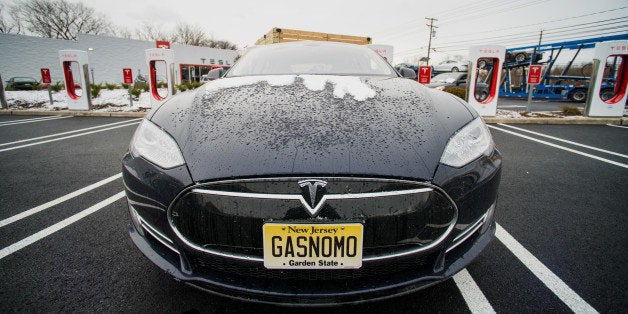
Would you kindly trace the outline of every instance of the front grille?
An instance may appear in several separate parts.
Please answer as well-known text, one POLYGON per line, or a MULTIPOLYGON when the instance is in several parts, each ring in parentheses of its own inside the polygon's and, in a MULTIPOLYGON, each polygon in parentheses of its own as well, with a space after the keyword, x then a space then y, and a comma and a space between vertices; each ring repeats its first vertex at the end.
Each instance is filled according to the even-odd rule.
POLYGON ((396 254, 404 251, 429 247, 440 241, 450 232, 457 218, 457 209, 449 197, 439 189, 428 184, 408 181, 377 179, 345 178, 314 178, 327 182, 323 195, 329 196, 314 217, 304 203, 308 198, 307 191, 303 192, 299 184, 301 180, 313 178, 275 178, 254 180, 236 180, 206 184, 189 189, 170 206, 169 213, 175 232, 184 242, 198 250, 221 255, 246 256, 258 260, 262 258, 262 228, 265 222, 291 222, 326 223, 359 222, 364 224, 363 255, 365 259, 396 254))
POLYGON ((375 277, 385 277, 391 275, 409 271, 420 271, 427 268, 431 269, 433 265, 436 254, 429 254, 425 255, 404 257, 389 261, 372 262, 364 265, 358 269, 318 270, 289 270, 267 269, 260 263, 253 263, 241 261, 235 261, 225 262, 225 260, 211 255, 196 255, 191 258, 192 264, 200 271, 212 271, 230 275, 235 274, 245 277, 263 279, 286 280, 293 280, 297 281, 304 280, 321 281, 356 279, 375 277))

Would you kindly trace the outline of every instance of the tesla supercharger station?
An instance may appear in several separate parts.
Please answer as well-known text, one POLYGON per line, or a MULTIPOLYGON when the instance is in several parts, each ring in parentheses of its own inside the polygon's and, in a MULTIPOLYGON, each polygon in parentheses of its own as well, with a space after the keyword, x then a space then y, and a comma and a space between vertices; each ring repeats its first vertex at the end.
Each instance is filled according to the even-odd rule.
POLYGON ((88 56, 87 51, 73 50, 60 50, 59 53, 60 62, 64 77, 65 88, 67 96, 68 110, 89 110, 91 106, 91 99, 89 75, 88 56))
POLYGON ((469 62, 467 80, 467 102, 482 116, 495 116, 496 114, 499 89, 499 84, 501 80, 502 67, 504 62, 505 54, 505 47, 497 45, 482 45, 480 46, 471 46, 469 53, 469 62), (489 68, 486 82, 489 86, 489 94, 485 99, 479 100, 475 94, 475 88, 480 70, 484 71, 484 68, 489 68))
POLYGON ((174 54, 172 50, 160 48, 152 48, 146 50, 146 60, 149 70, 149 88, 151 103, 151 107, 157 106, 164 102, 175 94, 175 88, 174 84, 175 80, 174 75, 174 54), (167 91, 160 93, 157 83, 160 77, 160 73, 158 73, 158 67, 165 69, 163 76, 167 85, 167 91))
POLYGON ((627 97, 628 75, 628 41, 610 41, 606 42, 596 43, 594 52, 593 67, 585 109, 585 115, 592 117, 622 117, 627 97), (616 70, 615 83, 612 97, 607 100, 603 100, 601 96, 602 85, 604 81, 604 71, 609 57, 617 57, 619 64, 616 70))

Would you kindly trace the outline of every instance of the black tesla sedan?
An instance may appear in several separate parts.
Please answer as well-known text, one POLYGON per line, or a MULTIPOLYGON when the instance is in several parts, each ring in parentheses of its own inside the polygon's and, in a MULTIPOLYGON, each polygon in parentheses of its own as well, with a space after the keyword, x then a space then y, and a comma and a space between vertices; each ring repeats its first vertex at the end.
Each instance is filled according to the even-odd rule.
POLYGON ((250 301, 299 305, 345 304, 405 294, 444 281, 468 265, 494 237, 495 224, 493 216, 501 170, 501 158, 484 123, 475 111, 459 98, 400 77, 379 55, 365 47, 341 43, 301 42, 252 47, 223 78, 207 83, 197 90, 179 94, 150 111, 138 128, 123 161, 123 175, 131 220, 130 236, 135 244, 151 261, 178 280, 215 294, 250 301))

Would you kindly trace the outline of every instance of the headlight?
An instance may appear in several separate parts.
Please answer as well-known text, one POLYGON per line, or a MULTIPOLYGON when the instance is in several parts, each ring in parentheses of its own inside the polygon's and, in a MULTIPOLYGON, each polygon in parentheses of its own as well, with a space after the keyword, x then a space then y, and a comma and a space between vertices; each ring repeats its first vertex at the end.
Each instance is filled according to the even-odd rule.
POLYGON ((177 144, 172 137, 156 125, 149 121, 144 119, 138 128, 131 142, 130 149, 131 153, 135 156, 141 156, 162 168, 167 169, 182 165, 185 163, 184 159, 179 149, 177 144))
POLYGON ((489 155, 493 148, 493 142, 488 128, 479 116, 478 117, 455 133, 449 140, 440 161, 443 164, 458 168, 463 166, 474 160, 482 155, 489 155))

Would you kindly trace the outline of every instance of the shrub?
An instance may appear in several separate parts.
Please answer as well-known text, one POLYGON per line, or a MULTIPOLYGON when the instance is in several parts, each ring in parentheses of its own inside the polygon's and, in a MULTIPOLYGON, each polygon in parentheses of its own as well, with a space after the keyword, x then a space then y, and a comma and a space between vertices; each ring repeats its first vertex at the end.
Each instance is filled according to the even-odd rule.
POLYGON ((448 87, 444 89, 444 91, 454 95, 464 100, 466 97, 466 89, 458 87, 448 87))
POLYGON ((570 116, 581 115, 580 109, 578 107, 574 106, 566 105, 564 105, 560 107, 562 112, 565 116, 570 116))
POLYGON ((123 89, 127 89, 128 90, 130 86, 130 84, 126 84, 122 83, 121 85, 123 89))
POLYGON ((63 83, 61 82, 63 81, 58 81, 51 85, 51 90, 55 92, 59 92, 61 90, 65 88, 63 83))
POLYGON ((16 90, 12 87, 9 86, 5 87, 5 91, 14 91, 16 90))
POLYGON ((117 88, 118 86, 116 84, 112 84, 105 82, 105 88, 108 90, 113 90, 117 88))
POLYGON ((177 85, 176 88, 181 92, 185 92, 188 88, 186 84, 180 84, 182 85, 177 85))
POLYGON ((131 89, 131 94, 135 100, 138 100, 141 93, 142 93, 142 89, 137 87, 133 87, 135 88, 131 89))
POLYGON ((101 84, 92 84, 90 89, 91 91, 91 96, 92 98, 96 98, 99 97, 100 93, 100 92, 103 87, 101 84))
POLYGON ((142 90, 147 91, 149 90, 149 87, 147 83, 141 82, 137 82, 134 84, 134 88, 138 88, 142 90))
POLYGON ((186 85, 189 90, 195 89, 201 86, 203 84, 200 82, 187 82, 186 85))
POLYGON ((167 88, 167 83, 165 82, 157 82, 157 88, 167 88))

